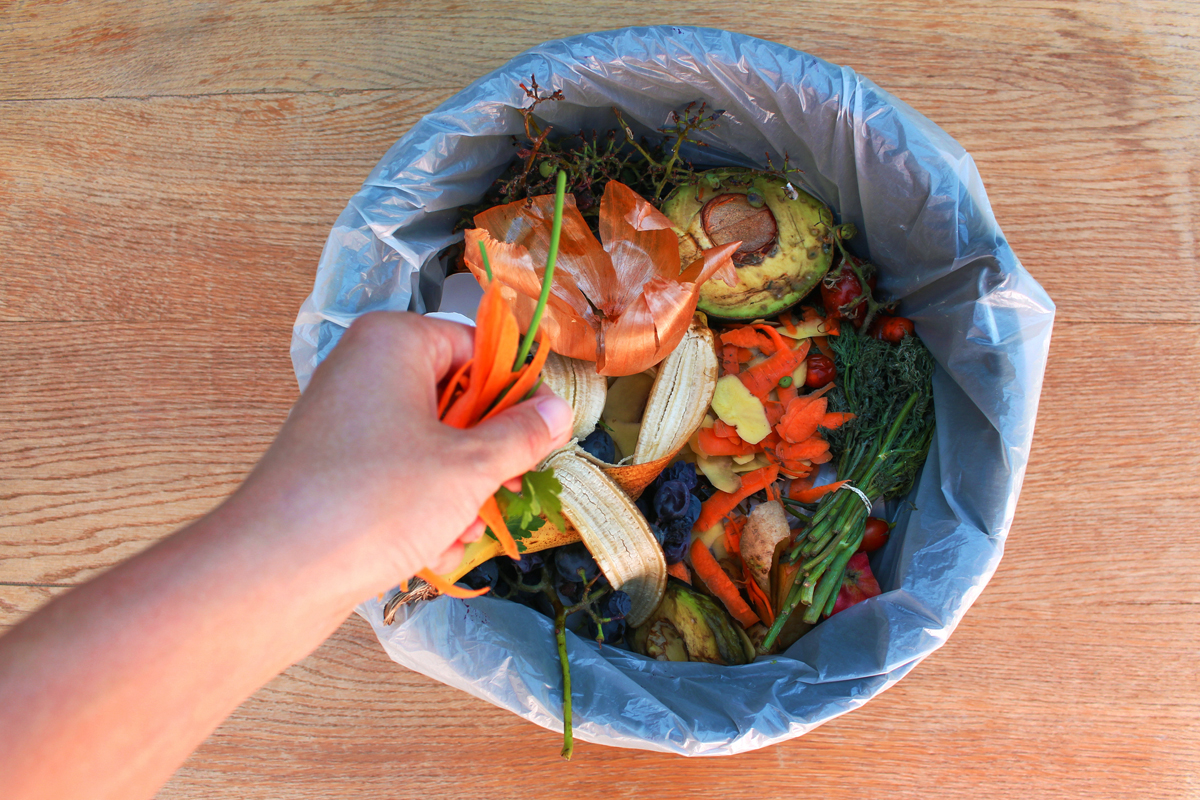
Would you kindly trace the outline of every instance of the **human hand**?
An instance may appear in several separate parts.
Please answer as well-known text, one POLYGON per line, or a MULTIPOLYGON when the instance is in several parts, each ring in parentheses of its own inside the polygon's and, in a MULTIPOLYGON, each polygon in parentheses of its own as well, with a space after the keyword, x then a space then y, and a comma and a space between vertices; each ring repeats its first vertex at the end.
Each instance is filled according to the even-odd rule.
POLYGON ((479 507, 505 481, 517 490, 520 476, 571 437, 571 407, 544 388, 538 394, 474 428, 460 431, 437 420, 437 384, 472 355, 474 333, 466 326, 407 313, 378 312, 359 318, 316 372, 270 449, 235 498, 266 506, 290 519, 288 546, 326 547, 346 556, 342 561, 360 565, 352 579, 367 593, 384 590, 427 566, 437 572, 448 572, 461 561, 464 543, 482 536, 483 524, 476 518, 479 507))

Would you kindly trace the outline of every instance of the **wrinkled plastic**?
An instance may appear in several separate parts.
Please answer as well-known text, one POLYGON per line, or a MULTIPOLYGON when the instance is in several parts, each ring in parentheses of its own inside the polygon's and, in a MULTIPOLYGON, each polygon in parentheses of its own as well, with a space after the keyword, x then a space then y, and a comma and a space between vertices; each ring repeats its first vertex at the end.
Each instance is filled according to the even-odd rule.
MULTIPOLYGON (((862 232, 852 247, 881 267, 880 289, 911 319, 940 364, 934 382, 938 425, 935 443, 909 504, 897 504, 898 524, 888 545, 871 559, 884 593, 826 620, 781 656, 737 668, 658 662, 569 636, 576 737, 586 741, 690 755, 733 754, 798 736, 883 692, 944 643, 991 577, 1001 557, 1027 462, 1055 307, 1014 256, 996 223, 972 159, 952 138, 914 110, 852 71, 773 43, 704 28, 653 27, 592 34, 542 44, 472 84, 422 120, 390 149, 336 223, 321 259, 314 289, 297 318, 292 353, 301 387, 353 318, 373 309, 432 310, 438 306, 444 269, 436 254, 460 237, 450 233, 458 205, 476 201, 514 154, 509 136, 523 132, 518 109, 527 101, 517 84, 535 74, 540 85, 563 91, 567 101, 542 105, 542 116, 561 131, 613 127, 611 105, 648 131, 665 125, 671 111, 700 98, 727 112, 715 130, 703 136, 712 148, 688 153, 697 163, 763 166, 765 154, 803 170, 800 183, 862 232)), ((521 606, 485 597, 465 603, 443 597, 408 609, 394 627, 383 626, 377 601, 359 607, 394 661, 560 731, 561 679, 549 620, 521 606)))

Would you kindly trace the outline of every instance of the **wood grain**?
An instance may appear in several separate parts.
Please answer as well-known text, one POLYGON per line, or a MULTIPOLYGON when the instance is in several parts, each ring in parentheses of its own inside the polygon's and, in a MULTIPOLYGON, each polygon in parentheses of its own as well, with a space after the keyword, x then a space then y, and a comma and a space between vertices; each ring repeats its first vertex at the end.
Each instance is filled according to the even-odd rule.
POLYGON ((558 736, 390 662, 365 624, 353 617, 325 645, 255 694, 188 760, 160 798, 574 797, 863 795, 877 797, 1194 798, 1200 769, 1200 693, 1194 681, 1200 646, 1200 395, 1200 308, 1196 236, 1200 218, 1200 8, 1178 0, 1128 4, 1110 0, 919 3, 828 2, 800 7, 744 2, 467 3, 424 0, 402 4, 329 1, 194 3, 26 0, 0 4, 0 233, 6 245, 0 283, 0 630, 206 511, 231 492, 268 445, 297 394, 287 353, 291 326, 332 222, 387 147, 439 102, 521 51, 546 39, 632 24, 692 24, 737 30, 790 45, 856 69, 934 120, 973 154, 999 221, 1018 255, 1059 306, 1051 354, 1024 491, 997 575, 947 644, 884 696, 798 740, 735 758, 697 760, 582 745, 573 764, 558 761, 558 736))
MULTIPOLYGON (((0 103, 0 229, 12 258, 41 268, 16 272, 0 286, 0 320, 190 320, 202 315, 290 321, 312 285, 313 270, 333 221, 387 148, 449 92, 404 90, 355 92, 0 103)), ((1138 302, 1144 278, 1131 263, 1152 258, 1162 284, 1182 286, 1200 277, 1195 232, 1200 225, 1200 106, 1196 94, 1157 96, 1155 102, 1127 100, 1136 85, 1098 86, 1078 72, 1072 82, 1047 96, 1048 87, 948 91, 937 106, 924 109, 973 154, 995 205, 995 213, 1020 258, 1059 305, 1059 320, 1200 321, 1200 296, 1183 293, 1166 303, 1138 302), (1087 267, 1086 277, 1060 266, 1065 258, 1087 267), (1003 124, 1007 137, 993 134, 1003 124)))

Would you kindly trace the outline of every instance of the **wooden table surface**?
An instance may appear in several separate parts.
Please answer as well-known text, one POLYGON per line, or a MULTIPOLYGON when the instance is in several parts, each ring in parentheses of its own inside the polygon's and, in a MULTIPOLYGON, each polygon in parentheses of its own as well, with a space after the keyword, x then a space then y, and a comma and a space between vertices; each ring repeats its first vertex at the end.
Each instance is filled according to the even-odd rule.
POLYGON ((352 617, 325 645, 254 695, 198 750, 159 795, 163 798, 305 798, 586 796, 843 797, 1200 797, 1200 564, 1197 240, 1200 201, 1200 6, 1186 2, 842 2, 542 3, 168 2, 0 2, 0 230, 5 246, 0 287, 0 626, 9 626, 46 600, 146 547, 230 494, 266 447, 297 394, 288 354, 291 327, 331 224, 377 160, 420 116, 477 77, 540 41, 600 28, 667 22, 725 28, 771 39, 857 69, 937 122, 973 154, 1010 245, 1059 306, 1025 490, 999 571, 948 644, 888 693, 798 740, 735 758, 694 760, 580 744, 573 764, 559 761, 557 735, 389 662, 364 623, 352 617))

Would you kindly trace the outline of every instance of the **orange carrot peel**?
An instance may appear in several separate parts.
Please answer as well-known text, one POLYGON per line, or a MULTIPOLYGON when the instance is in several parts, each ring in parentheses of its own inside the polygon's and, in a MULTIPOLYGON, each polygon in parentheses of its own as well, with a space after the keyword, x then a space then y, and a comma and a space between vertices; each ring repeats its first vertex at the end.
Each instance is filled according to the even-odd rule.
POLYGON ((724 604, 732 616, 747 629, 761 620, 742 598, 736 586, 725 573, 711 553, 700 539, 695 539, 692 544, 690 552, 692 567, 708 589, 724 604))

